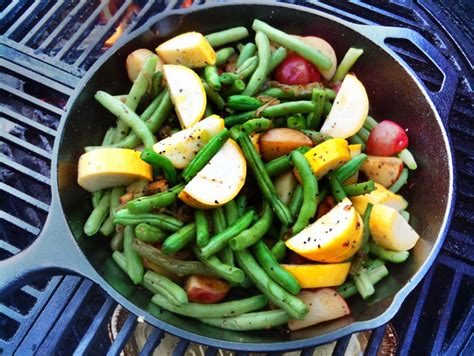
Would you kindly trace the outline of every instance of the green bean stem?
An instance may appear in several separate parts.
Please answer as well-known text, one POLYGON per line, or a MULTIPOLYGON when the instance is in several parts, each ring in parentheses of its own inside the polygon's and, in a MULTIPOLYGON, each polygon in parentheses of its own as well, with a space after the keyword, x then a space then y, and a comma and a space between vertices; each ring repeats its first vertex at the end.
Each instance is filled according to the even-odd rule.
POLYGON ((127 203, 127 207, 131 212, 135 214, 151 212, 152 210, 157 209, 168 206, 174 203, 177 199, 178 194, 184 189, 185 184, 179 184, 170 189, 166 191, 162 192, 149 196, 140 197, 133 200, 127 203))
POLYGON ((257 67, 251 77, 243 93, 245 95, 252 96, 256 94, 263 84, 269 72, 269 65, 271 57, 270 45, 268 37, 262 32, 256 31, 255 41, 256 41, 258 57, 258 63, 257 67))
POLYGON ((245 249, 240 251, 236 251, 235 254, 238 262, 240 266, 261 292, 269 298, 271 302, 287 312, 292 318, 299 319, 303 319, 308 312, 308 308, 301 300, 289 293, 272 280, 258 264, 250 253, 250 252, 245 249))
POLYGON ((171 254, 177 252, 188 245, 195 240, 196 232, 196 224, 193 222, 183 227, 179 230, 173 234, 167 237, 164 242, 162 247, 162 251, 166 254, 171 254))
POLYGON ((143 258, 147 259, 154 264, 166 270, 181 276, 190 275, 218 276, 217 274, 202 263, 198 261, 191 261, 179 260, 165 254, 161 250, 139 240, 134 240, 132 244, 133 249, 143 258))
POLYGON ((302 41, 294 36, 290 35, 271 26, 262 21, 255 19, 252 26, 255 31, 260 31, 266 34, 270 40, 286 48, 287 49, 295 52, 312 63, 320 69, 324 70, 329 69, 332 65, 331 60, 324 54, 320 51, 302 41))
POLYGON ((231 248, 236 251, 244 249, 252 245, 258 241, 266 234, 270 227, 272 223, 273 217, 271 206, 268 201, 264 201, 262 214, 260 218, 254 225, 247 229, 243 231, 232 239, 230 243, 231 248))
POLYGON ((206 39, 213 48, 218 47, 230 43, 238 41, 248 36, 249 34, 248 30, 242 26, 238 26, 240 27, 235 27, 225 30, 209 34, 205 36, 206 39))
POLYGON ((239 331, 260 330, 267 329, 287 323, 291 318, 289 314, 285 311, 280 309, 275 310, 265 311, 260 312, 248 313, 240 315, 240 316, 224 318, 201 318, 200 320, 204 323, 221 329, 239 331))

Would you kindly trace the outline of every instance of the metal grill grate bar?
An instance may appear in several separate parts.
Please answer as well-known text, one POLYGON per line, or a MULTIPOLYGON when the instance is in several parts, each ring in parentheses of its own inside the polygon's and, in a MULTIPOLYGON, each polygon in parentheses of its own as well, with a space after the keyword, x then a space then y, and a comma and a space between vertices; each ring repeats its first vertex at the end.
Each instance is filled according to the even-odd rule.
POLYGON ((372 330, 367 346, 364 352, 364 355, 377 355, 378 350, 383 340, 386 328, 386 325, 383 325, 373 330, 372 330))
POLYGON ((38 33, 41 28, 46 22, 51 20, 51 17, 55 15, 57 11, 60 7, 65 5, 67 3, 60 1, 58 1, 54 6, 50 8, 46 14, 37 23, 25 36, 20 42, 22 44, 26 44, 34 35, 38 33))
MULTIPOLYGON (((2 249, 14 255, 20 252, 20 249, 12 245, 5 241, 1 240, 0 241, 0 249, 2 249)), ((3 211, 0 211, 0 217, 2 212, 3 211)))
POLYGON ((78 13, 88 2, 88 0, 81 0, 74 8, 61 22, 51 33, 46 40, 37 48, 42 51, 46 49, 57 36, 64 31, 64 29, 70 22, 78 13))
POLYGON ((2 163, 17 171, 30 177, 42 183, 49 185, 51 184, 51 182, 49 178, 42 175, 9 159, 9 158, 2 154, 0 154, 0 163, 2 163))
POLYGON ((185 353, 189 345, 189 340, 188 340, 181 338, 175 348, 173 352, 172 356, 178 356, 185 355, 185 353))
POLYGON ((38 200, 33 197, 5 184, 5 183, 0 182, 0 190, 8 193, 11 195, 24 201, 30 205, 34 207, 36 207, 46 212, 50 211, 49 210, 49 205, 46 204, 38 200))
POLYGON ((74 352, 73 356, 78 356, 82 355, 87 354, 89 350, 92 346, 96 339, 100 329, 108 322, 110 314, 113 312, 113 308, 116 306, 116 302, 110 297, 108 297, 98 313, 91 324, 85 335, 82 339, 74 352))
POLYGON ((5 18, 8 13, 19 3, 19 0, 12 0, 9 5, 0 13, 0 18, 5 18))
POLYGON ((3 84, 4 83, 0 83, 0 90, 4 90, 18 97, 26 100, 30 102, 35 105, 39 106, 47 110, 57 114, 60 115, 64 114, 64 111, 56 107, 37 98, 33 96, 21 91, 17 89, 12 88, 3 84))
POLYGON ((22 291, 35 298, 38 299, 41 293, 36 289, 30 286, 30 285, 26 285, 21 288, 22 291))
POLYGON ((158 346, 161 341, 162 337, 163 339, 164 334, 163 330, 156 328, 154 328, 150 335, 149 335, 145 344, 140 352, 140 356, 151 356, 156 347, 158 346))
POLYGON ((0 304, 0 314, 3 314, 9 318, 14 320, 20 322, 24 319, 24 316, 8 307, 2 304, 0 304))
POLYGON ((56 131, 35 121, 28 118, 20 114, 2 106, 0 106, 0 113, 7 115, 16 121, 22 124, 25 124, 42 132, 54 137, 56 136, 56 131))
POLYGON ((37 9, 37 13, 38 12, 47 5, 48 2, 43 2, 39 0, 36 0, 28 10, 24 11, 23 15, 12 25, 9 28, 5 33, 5 37, 10 37, 13 32, 17 30, 20 26, 24 26, 28 18, 30 18, 35 15, 34 13, 37 9), (36 8, 40 5, 44 6, 43 7, 38 9, 36 8))
POLYGON ((351 338, 351 335, 347 335, 337 340, 336 345, 333 351, 333 356, 344 356, 348 345, 351 338))
POLYGON ((64 56, 71 48, 76 42, 91 25, 97 16, 103 11, 104 7, 108 5, 108 2, 100 2, 100 4, 87 20, 83 23, 80 27, 55 56, 58 59, 62 59, 64 56))
POLYGON ((77 59, 74 63, 75 66, 80 66, 83 62, 89 55, 92 50, 97 46, 99 42, 101 42, 104 36, 109 32, 112 27, 116 22, 125 12, 128 8, 132 1, 133 0, 127 0, 116 12, 111 19, 108 20, 106 25, 103 28, 100 33, 96 35, 97 39, 95 42, 91 43, 87 49, 83 51, 83 52, 77 59))
POLYGON ((128 317, 117 336, 107 353, 107 356, 119 356, 124 346, 133 332, 134 332, 135 326, 137 322, 137 317, 130 312, 128 317))
POLYGON ((44 150, 35 146, 35 145, 29 143, 15 136, 5 132, 2 130, 0 130, 0 138, 2 138, 14 144, 24 148, 29 151, 45 158, 51 160, 51 153, 44 150))
MULTIPOLYGON (((3 211, 0 211, 0 220, 4 220, 28 232, 36 236, 37 235, 42 231, 38 228, 27 223, 22 220, 3 211)), ((18 251, 19 253, 19 248, 18 251)))

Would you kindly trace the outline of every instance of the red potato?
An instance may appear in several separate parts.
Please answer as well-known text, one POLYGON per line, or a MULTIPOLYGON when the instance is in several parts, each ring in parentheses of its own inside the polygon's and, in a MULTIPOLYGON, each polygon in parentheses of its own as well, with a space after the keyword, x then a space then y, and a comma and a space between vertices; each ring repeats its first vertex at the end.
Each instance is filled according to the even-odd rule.
POLYGON ((367 177, 369 179, 371 179, 387 188, 391 186, 398 178, 403 169, 403 164, 402 160, 396 157, 391 157, 371 156, 369 155, 366 160, 362 165, 360 169, 367 177))
POLYGON ((260 137, 260 152, 264 160, 269 161, 284 155, 301 146, 313 147, 313 142, 306 135, 299 131, 287 128, 275 128, 263 133, 260 137))
POLYGON ((369 136, 366 147, 366 152, 371 155, 380 156, 391 156, 402 151, 404 149, 408 147, 408 137, 403 128, 393 121, 387 120, 382 121, 373 128, 369 136))
POLYGON ((205 304, 209 304, 216 303, 224 299, 229 291, 230 287, 228 283, 220 279, 212 277, 193 275, 188 278, 185 285, 185 289, 189 300, 198 303, 205 304))
POLYGON ((349 307, 344 298, 333 289, 329 288, 324 288, 316 290, 306 290, 301 292, 296 296, 300 299, 308 306, 309 311, 304 320, 292 320, 288 322, 288 326, 291 331, 298 330, 304 328, 323 322, 339 318, 350 314, 351 312, 349 307))
POLYGON ((319 73, 317 68, 313 64, 302 57, 296 54, 289 54, 283 62, 276 68, 275 73, 275 79, 279 82, 284 84, 293 85, 302 85, 314 82, 319 82, 321 79, 320 73, 319 73))

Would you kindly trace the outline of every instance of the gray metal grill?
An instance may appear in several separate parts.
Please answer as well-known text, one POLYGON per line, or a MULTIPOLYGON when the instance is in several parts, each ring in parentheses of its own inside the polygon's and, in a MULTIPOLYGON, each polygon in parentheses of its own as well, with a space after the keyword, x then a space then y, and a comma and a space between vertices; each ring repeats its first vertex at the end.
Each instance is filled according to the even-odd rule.
MULTIPOLYGON (((53 2, 13 0, 0 4, 0 90, 1 94, 0 113, 0 259, 5 259, 26 248, 39 234, 47 216, 51 199, 50 184, 51 150, 57 135, 57 128, 66 103, 78 81, 101 54, 106 51, 118 27, 124 35, 142 24, 152 15, 188 3, 184 1, 88 1, 82 0, 53 2)), ((474 317, 472 298, 473 277, 474 193, 474 132, 472 63, 468 55, 473 52, 472 35, 469 31, 456 31, 450 21, 461 21, 456 16, 448 17, 442 12, 454 13, 459 4, 453 4, 451 9, 427 1, 359 2, 323 1, 285 1, 312 7, 356 23, 389 25, 412 28, 434 43, 461 75, 449 121, 449 129, 457 161, 458 193, 455 214, 447 241, 436 265, 406 301, 392 323, 399 336, 399 354, 455 354, 461 352, 473 354, 472 326, 474 317)), ((119 354, 135 329, 137 316, 129 315, 112 344, 106 327, 117 304, 92 282, 75 276, 58 276, 25 286, 0 303, 0 354, 87 354, 119 354)), ((400 40, 388 43, 420 76, 427 87, 434 89, 441 87, 442 76, 433 64, 417 49, 400 40)), ((372 331, 366 354, 375 354, 380 347, 386 328, 382 326, 372 331)), ((154 329, 140 353, 150 355, 165 334, 160 330, 154 329)), ((173 350, 176 355, 184 354, 190 343, 182 338, 173 350)), ((351 337, 338 340, 334 354, 343 354, 351 337)), ((207 355, 215 354, 217 350, 208 348, 207 355)), ((311 350, 302 350, 302 355, 312 354, 311 350)), ((198 6, 205 1, 194 1, 192 6, 198 6)))

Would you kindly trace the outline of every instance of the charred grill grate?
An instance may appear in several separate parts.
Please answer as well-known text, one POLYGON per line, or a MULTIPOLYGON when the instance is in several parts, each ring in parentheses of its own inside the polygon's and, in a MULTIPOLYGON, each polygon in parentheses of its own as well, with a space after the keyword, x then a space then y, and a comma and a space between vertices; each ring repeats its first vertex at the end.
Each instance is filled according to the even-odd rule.
MULTIPOLYGON (((61 2, 14 0, 0 4, 0 96, 0 259, 6 259, 29 246, 40 232, 49 210, 51 152, 64 106, 78 81, 115 38, 129 32, 146 21, 149 17, 166 9, 188 5, 188 1, 148 1, 143 0, 95 1, 76 0, 61 2)), ((472 304, 474 212, 473 185, 474 169, 474 134, 472 65, 466 56, 472 46, 472 33, 467 32, 457 36, 441 25, 450 23, 454 19, 438 16, 438 9, 432 2, 380 2, 375 0, 351 2, 325 1, 285 1, 315 8, 356 23, 408 27, 417 31, 434 44, 462 75, 449 121, 449 130, 456 154, 458 187, 457 204, 449 235, 436 265, 406 301, 393 322, 400 339, 399 354, 455 354, 463 351, 472 355, 472 326, 474 315, 472 304)), ((136 316, 129 316, 112 345, 107 334, 106 326, 117 304, 98 287, 80 277, 62 276, 25 286, 0 303, 0 354, 86 354, 119 354, 137 325, 136 316)), ((439 88, 443 79, 435 65, 416 49, 405 43, 394 41, 388 43, 419 75, 429 89, 439 88)), ((385 326, 373 330, 366 354, 375 354, 381 345, 385 326)), ((142 349, 142 354, 150 354, 164 336, 162 331, 155 328, 142 349)), ((338 341, 334 354, 344 354, 349 340, 348 336, 338 341)), ((174 352, 178 356, 188 348, 187 340, 179 340, 174 352)), ((301 351, 305 355, 312 354, 312 349, 301 351)), ((217 350, 207 349, 207 354, 215 354, 217 350)), ((192 6, 198 6, 205 1, 195 1, 192 6)))

